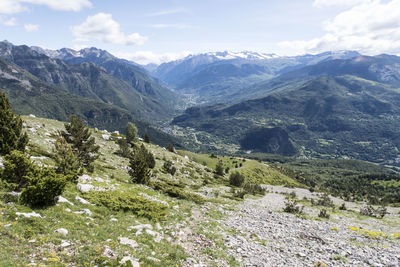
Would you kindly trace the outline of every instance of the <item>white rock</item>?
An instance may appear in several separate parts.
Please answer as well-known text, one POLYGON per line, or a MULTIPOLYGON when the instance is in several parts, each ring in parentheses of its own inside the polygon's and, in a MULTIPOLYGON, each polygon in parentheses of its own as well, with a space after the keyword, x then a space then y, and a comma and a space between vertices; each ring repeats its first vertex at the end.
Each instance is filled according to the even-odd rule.
POLYGON ((102 134, 102 136, 103 140, 107 140, 106 141, 110 140, 111 136, 106 134, 102 134))
POLYGON ((78 183, 77 185, 77 189, 81 192, 89 192, 89 191, 94 189, 94 186, 89 184, 80 184, 78 183))
POLYGON ((63 240, 62 239, 61 247, 64 247, 62 248, 70 246, 72 244, 67 241, 63 240))
POLYGON ((29 117, 36 118, 36 116, 32 114, 30 114, 29 117))
POLYGON ((152 225, 148 224, 138 224, 140 225, 132 226, 128 227, 128 231, 135 230, 140 231, 144 231, 142 230, 146 229, 152 230, 153 229, 152 225))
POLYGON ((81 209, 73 213, 78 214, 84 214, 90 216, 92 216, 92 212, 88 209, 81 209))
POLYGON ((133 248, 135 248, 139 246, 137 242, 134 240, 128 239, 130 238, 123 237, 119 237, 118 240, 120 243, 120 244, 124 245, 128 245, 132 247, 133 248))
POLYGON ((82 204, 89 205, 95 205, 86 200, 78 196, 77 196, 74 198, 82 204))
POLYGON ((33 217, 37 217, 41 218, 43 217, 39 214, 33 211, 34 212, 28 213, 16 212, 16 215, 19 216, 23 216, 28 218, 33 217))
POLYGON ((114 133, 118 135, 120 134, 119 131, 115 131, 112 133, 114 133))
POLYGON ((160 224, 161 223, 156 223, 155 228, 156 226, 156 229, 160 231, 161 229, 162 231, 162 228, 160 224))
POLYGON ((124 256, 119 263, 121 264, 121 265, 126 263, 126 262, 130 261, 133 267, 140 267, 140 263, 139 263, 138 259, 136 259, 130 256, 124 256))
POLYGON ((79 182, 86 183, 94 179, 90 176, 86 174, 79 176, 78 179, 79 182))
POLYGON ((111 218, 110 221, 115 222, 117 222, 119 220, 115 218, 111 218))
POLYGON ((65 198, 61 196, 58 196, 57 199, 57 203, 66 203, 71 205, 74 206, 74 204, 65 198))
POLYGON ((67 208, 64 210, 67 212, 71 212, 71 209, 67 208))
POLYGON ((36 129, 32 128, 29 129, 29 131, 33 132, 31 133, 36 133, 36 129))
POLYGON ((60 228, 56 230, 55 229, 54 233, 64 235, 64 236, 68 234, 68 230, 64 228, 60 228))

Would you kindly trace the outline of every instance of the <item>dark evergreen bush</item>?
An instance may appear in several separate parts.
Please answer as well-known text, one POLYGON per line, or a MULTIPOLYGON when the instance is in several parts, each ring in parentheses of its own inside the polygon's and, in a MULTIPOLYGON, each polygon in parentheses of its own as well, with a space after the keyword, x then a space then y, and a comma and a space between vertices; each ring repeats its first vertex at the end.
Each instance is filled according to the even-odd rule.
POLYGON ((55 197, 61 195, 65 188, 67 182, 65 176, 56 173, 53 169, 49 168, 36 168, 34 172, 28 176, 29 182, 26 188, 22 191, 21 198, 22 202, 31 206, 40 207, 54 204, 55 197))
POLYGON ((218 175, 222 176, 224 175, 224 171, 223 164, 221 160, 219 160, 216 166, 215 174, 216 173, 218 175))
POLYGON ((238 172, 235 172, 231 173, 231 174, 229 178, 230 185, 236 186, 239 187, 243 185, 245 179, 244 175, 243 175, 238 172))
POLYGON ((20 117, 15 115, 11 109, 9 102, 7 98, 4 93, 0 91, 0 155, 5 155, 9 153, 14 150, 24 151, 26 146, 28 142, 28 138, 27 134, 22 132, 22 121, 20 117))
POLYGON ((169 161, 165 161, 163 165, 164 170, 172 175, 174 175, 176 171, 176 168, 171 161, 167 160, 169 161))
POLYGON ((29 182, 29 178, 35 170, 35 166, 22 152, 14 150, 4 157, 4 168, 0 174, 1 179, 7 183, 9 188, 16 191, 21 191, 21 189, 26 187, 29 182))

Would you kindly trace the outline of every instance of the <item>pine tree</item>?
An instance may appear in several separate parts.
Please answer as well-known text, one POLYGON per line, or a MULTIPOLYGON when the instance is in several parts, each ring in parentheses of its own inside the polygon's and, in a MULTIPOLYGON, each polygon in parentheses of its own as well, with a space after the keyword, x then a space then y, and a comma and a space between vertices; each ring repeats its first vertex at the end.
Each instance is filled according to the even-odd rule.
POLYGON ((22 132, 22 121, 20 117, 15 115, 11 109, 8 99, 4 93, 0 91, 0 155, 4 155, 8 154, 13 150, 18 150, 23 152, 28 142, 28 138, 27 134, 22 132))
POLYGON ((151 152, 147 150, 143 144, 142 144, 140 148, 141 153, 144 157, 149 168, 153 169, 155 166, 155 161, 154 156, 151 152))
POLYGON ((129 144, 134 145, 138 140, 138 130, 136 126, 133 123, 129 122, 128 122, 126 126, 126 139, 129 144))
POLYGON ((175 149, 172 143, 170 141, 168 144, 168 151, 172 152, 173 154, 175 151, 175 149))
POLYGON ((150 143, 150 137, 147 131, 145 134, 144 142, 145 140, 146 143, 150 143))
POLYGON ((135 148, 130 159, 130 168, 129 173, 133 182, 143 184, 149 184, 150 180, 151 172, 149 166, 147 162, 146 155, 143 151, 142 149, 136 148, 135 148))
POLYGON ((91 137, 91 133, 89 128, 83 123, 83 121, 74 115, 69 117, 70 123, 66 123, 65 126, 66 131, 61 132, 67 143, 71 144, 73 151, 77 158, 80 165, 86 169, 90 172, 93 171, 93 162, 99 157, 98 152, 100 147, 95 144, 95 138, 91 137))
POLYGON ((78 179, 78 177, 82 172, 79 162, 71 147, 64 138, 60 132, 59 135, 54 145, 54 152, 55 154, 54 159, 57 167, 56 172, 57 173, 65 175, 67 180, 76 183, 78 179))

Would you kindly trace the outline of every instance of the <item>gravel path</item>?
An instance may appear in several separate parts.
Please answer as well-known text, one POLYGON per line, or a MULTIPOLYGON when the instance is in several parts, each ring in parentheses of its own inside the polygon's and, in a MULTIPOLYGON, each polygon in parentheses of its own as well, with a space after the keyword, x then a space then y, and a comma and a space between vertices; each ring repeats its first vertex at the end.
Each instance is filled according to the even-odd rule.
MULTIPOLYGON (((315 217, 321 207, 309 207, 305 209, 307 219, 296 217, 295 215, 280 212, 284 205, 285 198, 282 192, 289 193, 294 190, 299 198, 317 196, 305 189, 289 189, 281 187, 269 187, 270 193, 259 199, 247 199, 238 207, 238 211, 226 211, 226 219, 220 222, 227 227, 235 230, 237 234, 225 236, 225 243, 229 249, 229 253, 233 255, 245 266, 313 266, 318 263, 330 266, 400 266, 400 239, 394 239, 393 233, 400 233, 399 218, 399 209, 390 209, 390 214, 383 220, 358 218, 354 212, 346 212, 342 215, 331 215, 330 220, 316 220, 315 217), (389 237, 380 237, 375 231, 381 231, 389 237), (367 237, 361 233, 365 229, 376 233, 368 232, 367 237), (352 231, 349 227, 354 227, 352 231)), ((346 203, 346 206, 356 209, 358 204, 346 203)), ((342 199, 334 199, 335 204, 343 203, 342 199)))

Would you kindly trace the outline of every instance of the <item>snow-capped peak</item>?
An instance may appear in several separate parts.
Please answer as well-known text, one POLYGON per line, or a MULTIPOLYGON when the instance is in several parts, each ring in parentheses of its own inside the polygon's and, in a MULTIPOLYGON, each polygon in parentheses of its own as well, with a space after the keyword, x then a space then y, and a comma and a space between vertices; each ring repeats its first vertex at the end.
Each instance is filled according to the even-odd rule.
POLYGON ((216 57, 221 60, 238 59, 258 60, 262 60, 274 58, 278 57, 278 55, 274 54, 270 54, 254 52, 250 51, 233 52, 231 51, 226 51, 222 52, 212 52, 208 53, 208 54, 216 57))

